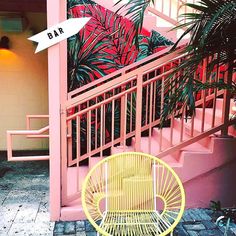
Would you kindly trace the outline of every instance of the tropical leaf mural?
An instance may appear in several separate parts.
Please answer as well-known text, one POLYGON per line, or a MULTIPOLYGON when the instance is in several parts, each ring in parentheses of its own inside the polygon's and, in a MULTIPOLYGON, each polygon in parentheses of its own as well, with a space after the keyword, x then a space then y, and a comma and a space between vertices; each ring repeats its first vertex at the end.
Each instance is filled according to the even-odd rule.
POLYGON ((140 30, 140 34, 138 34, 138 47, 136 43, 136 38, 137 30, 135 24, 131 19, 127 19, 117 14, 105 9, 94 2, 90 0, 68 0, 68 18, 77 17, 91 17, 91 19, 85 27, 78 35, 69 38, 68 43, 68 91, 71 91, 118 69, 122 68, 150 55, 163 48, 172 44, 172 42, 165 38, 155 31, 149 32, 144 29, 140 30))
MULTIPOLYGON (((129 19, 125 18, 104 8, 89 0, 68 0, 68 18, 77 17, 91 17, 91 19, 85 27, 76 35, 68 39, 68 91, 72 91, 106 75, 118 69, 122 68, 148 56, 168 46, 174 44, 155 31, 149 32, 142 28, 138 27, 138 18, 129 19)), ((111 139, 112 108, 110 103, 105 106, 106 119, 105 130, 107 142, 111 139)), ((115 113, 114 116, 114 136, 119 138, 120 132, 120 122, 121 118, 120 107, 121 103, 117 102, 114 108, 115 113)), ((81 129, 80 138, 83 143, 82 147, 84 148, 81 153, 86 152, 87 142, 87 121, 86 117, 81 117, 81 129)), ((98 111, 97 117, 92 116, 92 123, 97 122, 96 125, 98 137, 100 137, 100 115, 98 111)), ((135 115, 135 108, 128 104, 127 106, 128 122, 132 119, 130 110, 135 115)), ((76 142, 76 122, 72 123, 74 146, 76 142)), ((94 148, 95 143, 99 144, 101 140, 92 138, 91 144, 94 148)), ((92 137, 95 132, 95 126, 91 126, 92 137)), ((156 116, 159 117, 160 109, 156 108, 156 116)), ((142 123, 144 123, 146 118, 144 113, 142 116, 142 123)), ((134 105, 136 99, 134 95, 133 100, 134 105)), ((144 109, 149 104, 143 104, 144 109)), ((134 129, 134 127, 127 127, 127 129, 134 129)))
POLYGON ((153 54, 162 49, 168 46, 170 46, 174 44, 173 42, 167 39, 159 33, 153 30, 151 31, 151 35, 149 38, 148 36, 140 35, 138 36, 139 44, 139 51, 138 55, 137 60, 140 60, 148 56, 153 54))

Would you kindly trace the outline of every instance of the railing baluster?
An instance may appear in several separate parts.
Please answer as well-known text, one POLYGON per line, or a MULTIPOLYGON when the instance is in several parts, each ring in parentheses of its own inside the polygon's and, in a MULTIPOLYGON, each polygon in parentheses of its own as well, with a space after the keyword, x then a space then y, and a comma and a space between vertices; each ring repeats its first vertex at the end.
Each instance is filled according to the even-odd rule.
MULTIPOLYGON (((148 105, 149 95, 148 97, 149 93, 149 87, 147 84, 146 89, 146 99, 145 106, 146 110, 145 115, 145 125, 147 125, 148 121, 148 105)), ((147 80, 149 80, 149 72, 147 75, 147 80)))
MULTIPOLYGON (((213 103, 213 109, 212 122, 211 127, 213 128, 215 125, 215 120, 216 106, 217 90, 217 88, 214 88, 214 92, 213 103)), ((215 82, 218 82, 219 80, 219 65, 217 65, 216 72, 215 82)))
POLYGON ((103 105, 104 107, 103 103, 100 108, 100 157, 104 156, 103 155, 103 105))
POLYGON ((67 137, 68 152, 68 159, 69 163, 71 162, 73 158, 72 147, 73 138, 72 135, 72 120, 68 122, 67 129, 67 135, 68 139, 67 137))
MULTIPOLYGON (((103 138, 103 145, 107 144, 106 143, 106 104, 104 104, 103 115, 103 125, 104 129, 103 138)), ((107 100, 106 99, 106 96, 104 92, 104 97, 103 101, 107 100)))
POLYGON ((163 14, 164 12, 164 0, 162 0, 161 11, 163 14))
MULTIPOLYGON (((123 139, 124 129, 124 118, 123 120, 124 114, 124 110, 125 112, 124 107, 125 103, 124 98, 125 100, 124 96, 121 97, 120 110, 120 114, 121 112, 120 117, 121 117, 120 120, 120 131, 121 145, 126 145, 123 143, 124 137, 123 139)), ((125 91, 125 85, 122 85, 121 88, 121 92, 125 91)))
POLYGON ((112 112, 111 110, 112 115, 112 119, 111 134, 111 143, 112 141, 111 146, 113 149, 114 145, 114 141, 115 127, 115 101, 113 98, 112 103, 112 112))
MULTIPOLYGON (((132 132, 132 122, 133 118, 132 120, 133 113, 132 109, 133 111, 132 107, 133 109, 133 104, 132 91, 130 94, 130 132, 132 132)), ((132 85, 133 87, 133 82, 132 85)))
MULTIPOLYGON (((97 138, 98 139, 97 133, 98 129, 97 125, 98 119, 98 113, 97 109, 99 108, 95 108, 95 149, 99 148, 98 147, 98 143, 97 140, 98 142, 97 138)), ((97 105, 97 96, 95 100, 95 101, 97 105)))
POLYGON ((149 146, 148 145, 149 154, 151 154, 151 145, 152 129, 152 114, 153 98, 153 83, 151 83, 150 86, 150 97, 149 112, 149 140, 148 144, 149 146))
MULTIPOLYGON (((164 109, 164 97, 165 81, 165 77, 162 77, 161 80, 161 102, 160 107, 161 105, 160 109, 161 107, 160 112, 160 120, 162 120, 163 111, 164 109)), ((162 128, 160 128, 159 146, 159 150, 161 153, 162 149, 162 128)), ((164 73, 165 72, 164 65, 161 69, 161 73, 164 73)))
MULTIPOLYGON (((87 135, 87 155, 89 152, 89 147, 90 143, 89 134, 89 114, 87 111, 86 118, 86 129, 87 133, 86 131, 87 135)), ((89 107, 89 100, 87 103, 87 107, 89 107)))
MULTIPOLYGON (((185 5, 184 8, 184 14, 188 13, 187 12, 187 6, 185 5)), ((184 23, 186 23, 186 17, 184 17, 184 23)), ((185 1, 185 3, 186 4, 187 1, 185 1)))
POLYGON ((156 107, 156 89, 157 83, 156 82, 158 81, 154 81, 153 85, 154 84, 153 88, 154 90, 153 94, 154 92, 153 99, 153 121, 155 121, 156 107))
POLYGON ((124 102, 125 100, 124 107, 124 117, 121 118, 124 119, 124 128, 123 133, 124 131, 123 138, 123 142, 124 144, 123 149, 125 153, 126 149, 126 136, 127 122, 127 92, 124 97, 125 97, 124 102))
POLYGON ((179 15, 180 1, 177 0, 177 8, 176 15, 176 19, 178 22, 179 15))
POLYGON ((79 174, 80 174, 79 167, 80 155, 81 151, 80 142, 80 116, 77 116, 76 119, 76 166, 77 170, 76 168, 77 172, 77 191, 79 191, 79 179, 80 181, 79 174))
POLYGON ((172 18, 171 16, 172 6, 172 0, 169 0, 169 17, 172 18))
MULTIPOLYGON (((230 104, 231 94, 230 90, 225 90, 224 94, 223 117, 223 122, 224 126, 221 132, 221 135, 224 136, 228 136, 228 128, 229 122, 230 104)), ((226 66, 225 79, 224 77, 225 84, 226 82, 229 87, 232 83, 233 75, 233 70, 232 65, 227 64, 226 66)))
MULTIPOLYGON (((195 118, 195 114, 191 114, 191 127, 190 136, 193 137, 194 135, 194 128, 195 118)), ((197 80, 197 70, 194 74, 194 80, 197 80)), ((196 98, 196 94, 194 91, 193 96, 195 98, 196 98)))
POLYGON ((135 151, 141 151, 141 136, 142 118, 142 102, 143 84, 143 78, 142 74, 138 74, 137 76, 137 80, 136 105, 136 115, 135 132, 135 151))
MULTIPOLYGON (((206 100, 206 90, 203 90, 201 95, 202 97, 203 102, 202 107, 202 119, 201 128, 201 132, 204 132, 205 116, 206 100)), ((207 60, 209 59, 204 59, 203 62, 203 74, 202 72, 203 76, 202 81, 204 83, 206 83, 207 79, 206 77, 207 73, 207 60)))
POLYGON ((180 142, 183 142, 184 126, 184 122, 185 116, 184 118, 185 114, 185 110, 186 106, 185 103, 182 108, 181 122, 180 133, 180 142))
MULTIPOLYGON (((171 116, 170 132, 170 146, 173 146, 173 138, 174 122, 174 113, 172 113, 171 116)), ((171 96, 175 91, 174 85, 176 78, 176 73, 175 75, 174 73, 173 78, 168 79, 170 80, 170 88, 171 96)), ((171 63, 171 67, 172 69, 175 65, 175 63, 171 63)))
POLYGON ((88 142, 88 157, 91 157, 91 147, 92 143, 91 145, 92 141, 92 136, 91 121, 91 110, 89 110, 88 115, 88 125, 89 123, 88 128, 88 133, 89 139, 87 140, 88 142))

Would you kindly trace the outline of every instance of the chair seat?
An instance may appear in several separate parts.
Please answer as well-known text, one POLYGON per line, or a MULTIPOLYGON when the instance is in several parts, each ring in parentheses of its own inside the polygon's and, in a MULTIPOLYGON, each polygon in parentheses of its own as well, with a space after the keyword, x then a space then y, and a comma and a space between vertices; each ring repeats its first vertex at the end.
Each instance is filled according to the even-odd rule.
POLYGON ((174 171, 163 161, 155 157, 142 153, 132 152, 134 153, 122 153, 111 156, 102 160, 93 167, 89 172, 84 182, 82 192, 82 203, 85 214, 98 233, 104 236, 165 236, 170 234, 179 222, 184 211, 185 199, 184 189, 180 180, 174 171))
POLYGON ((170 220, 164 218, 156 211, 127 211, 128 212, 122 211, 114 211, 112 212, 107 212, 104 216, 101 222, 100 226, 102 230, 111 235, 141 235, 159 235, 169 228, 171 224, 170 220))

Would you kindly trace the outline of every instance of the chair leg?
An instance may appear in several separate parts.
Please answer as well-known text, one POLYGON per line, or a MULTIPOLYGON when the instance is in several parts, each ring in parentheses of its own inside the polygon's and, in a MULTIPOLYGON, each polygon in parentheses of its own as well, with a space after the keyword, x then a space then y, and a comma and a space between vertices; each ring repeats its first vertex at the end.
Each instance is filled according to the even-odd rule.
POLYGON ((170 234, 170 236, 173 236, 173 230, 170 234))

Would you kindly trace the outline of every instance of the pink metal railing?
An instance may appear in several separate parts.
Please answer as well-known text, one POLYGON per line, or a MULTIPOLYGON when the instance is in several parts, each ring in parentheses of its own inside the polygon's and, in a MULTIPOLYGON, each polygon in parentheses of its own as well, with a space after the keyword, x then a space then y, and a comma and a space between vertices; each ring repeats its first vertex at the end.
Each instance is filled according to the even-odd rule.
POLYGON ((33 156, 13 156, 13 136, 24 136, 27 138, 31 139, 38 138, 42 139, 43 138, 49 138, 49 127, 48 125, 38 130, 31 130, 32 122, 32 120, 47 119, 49 119, 49 115, 27 115, 26 118, 26 126, 27 130, 15 130, 7 131, 7 153, 8 161, 21 161, 40 160, 49 160, 49 155, 33 156))
MULTIPOLYGON (((114 72, 91 82, 92 83, 87 84, 68 93, 68 99, 70 99, 81 94, 105 83, 112 80, 117 78, 135 69, 145 65, 146 64, 152 61, 156 60, 166 54, 170 49, 170 47, 168 47, 164 49, 141 60, 125 67, 114 72)), ((181 47, 185 44, 181 44, 180 47, 181 47)))
MULTIPOLYGON (((65 110, 67 115, 68 139, 70 144, 67 149, 72 150, 72 142, 77 144, 73 147, 76 152, 74 156, 72 152, 68 150, 68 165, 73 166, 83 160, 95 155, 103 156, 104 151, 118 145, 123 146, 123 151, 127 150, 126 144, 130 138, 135 138, 135 151, 140 151, 141 141, 141 135, 144 131, 148 132, 149 142, 149 153, 150 151, 152 136, 152 128, 160 125, 161 115, 163 109, 164 99, 168 87, 166 78, 172 72, 174 67, 182 61, 187 59, 185 55, 181 55, 177 51, 131 71, 103 84, 96 88, 68 100, 63 109, 65 110)), ((216 105, 216 98, 224 93, 224 90, 210 89, 198 94, 196 98, 196 107, 201 107, 203 111, 202 114, 201 135, 209 131, 205 126, 205 111, 210 101, 213 107, 212 123, 210 129, 213 133, 221 129, 224 123, 216 123, 215 119, 216 105)), ((173 115, 169 117, 170 123, 170 147, 162 147, 163 139, 162 130, 160 130, 159 139, 159 156, 164 156, 167 150, 174 147, 173 141, 174 123, 177 118, 173 115)), ((185 116, 186 104, 182 104, 182 106, 179 110, 180 120, 180 134, 178 143, 174 142, 176 147, 181 144, 180 146, 189 145, 189 141, 184 144, 184 138, 185 116)), ((202 74, 202 81, 206 81, 206 76, 205 69, 210 59, 205 59, 199 69, 195 76, 202 74)), ((191 115, 191 121, 187 121, 191 124, 190 136, 191 142, 195 142, 198 135, 194 133, 194 123, 195 117, 191 115)), ((220 76, 220 71, 218 68, 215 81, 219 80, 220 76)), ((224 118, 225 114, 222 114, 222 121, 224 118)), ((177 82, 176 88, 179 86, 177 82)))
MULTIPOLYGON (((171 90, 174 94, 179 85, 178 82, 170 89, 167 78, 181 61, 187 60, 187 55, 180 54, 181 49, 165 55, 140 67, 133 68, 131 71, 121 74, 111 80, 107 79, 105 83, 88 91, 78 95, 77 91, 73 95, 65 104, 62 104, 62 113, 65 117, 67 129, 66 138, 67 142, 64 147, 66 155, 64 161, 68 167, 77 167, 77 181, 79 181, 79 168, 80 162, 93 156, 102 157, 106 155, 106 151, 111 151, 114 147, 119 146, 121 152, 126 151, 128 147, 128 143, 133 142, 134 151, 141 151, 141 142, 142 134, 146 133, 148 140, 148 153, 151 153, 151 148, 153 140, 152 131, 154 127, 159 127, 164 104, 165 94, 171 90)), ((177 115, 172 114, 168 117, 169 125, 168 130, 165 128, 159 129, 158 136, 158 146, 156 146, 157 155, 161 158, 210 135, 219 131, 225 130, 236 121, 234 120, 229 120, 229 105, 226 101, 229 96, 229 92, 217 89, 209 89, 195 94, 195 106, 202 110, 201 124, 196 123, 196 116, 189 114, 186 118, 186 104, 180 104, 177 115), (220 121, 218 115, 216 118, 216 103, 219 96, 223 97, 224 104, 220 121), (210 115, 208 107, 211 107, 211 125, 206 125, 206 117, 210 115), (168 133, 169 144, 163 141, 168 133), (178 135, 176 138, 176 127, 178 130, 178 135)), ((227 67, 217 67, 214 72, 215 76, 211 75, 211 80, 207 79, 206 68, 212 58, 206 58, 200 65, 194 76, 201 79, 203 83, 206 81, 217 82, 221 79, 227 82, 227 67)), ((76 199, 80 196, 80 188, 77 183, 77 192, 69 196, 66 192, 66 183, 63 189, 64 199, 62 204, 66 204, 76 199)), ((184 71, 179 71, 174 74, 173 79, 180 73, 184 73, 184 71)), ((65 183, 67 173, 63 173, 65 183)))
MULTIPOLYGON (((180 19, 180 15, 183 14, 188 13, 192 13, 194 12, 193 9, 186 6, 183 6, 183 4, 188 3, 194 3, 197 1, 195 0, 160 0, 162 1, 157 1, 155 2, 155 6, 152 6, 148 7, 147 12, 155 15, 156 16, 160 17, 160 18, 165 20, 173 25, 178 25, 178 23, 180 19)), ((186 22, 186 19, 183 19, 183 22, 186 22)))
MULTIPOLYGON (((147 8, 147 13, 151 13, 150 14, 161 18, 173 25, 177 25, 178 23, 179 18, 180 14, 187 13, 191 13, 194 11, 188 7, 181 6, 185 3, 194 3, 197 1, 195 0, 157 0, 156 2, 155 0, 155 5, 151 4, 152 5, 147 8)), ((117 5, 113 5, 118 1, 113 0, 109 1, 98 0, 95 0, 98 4, 114 12, 118 10, 122 3, 117 5)), ((127 11, 124 8, 120 13, 121 15, 125 15, 127 11)))

